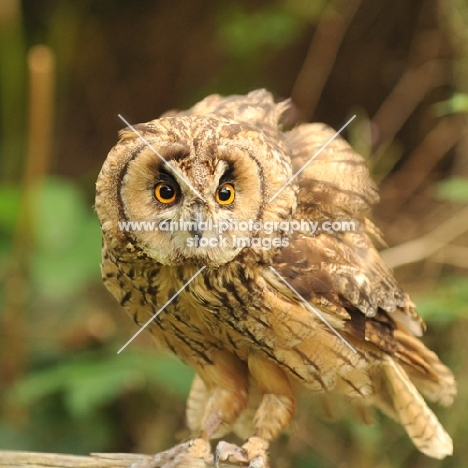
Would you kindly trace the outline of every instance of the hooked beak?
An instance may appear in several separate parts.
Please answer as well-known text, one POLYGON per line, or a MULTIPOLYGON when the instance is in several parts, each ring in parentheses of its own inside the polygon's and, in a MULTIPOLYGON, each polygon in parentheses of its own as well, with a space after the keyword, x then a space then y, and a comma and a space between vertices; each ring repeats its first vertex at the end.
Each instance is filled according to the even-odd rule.
POLYGON ((206 220, 204 212, 204 208, 203 204, 199 202, 196 202, 190 206, 190 222, 188 230, 189 234, 198 242, 203 236, 204 232, 204 228, 206 220))

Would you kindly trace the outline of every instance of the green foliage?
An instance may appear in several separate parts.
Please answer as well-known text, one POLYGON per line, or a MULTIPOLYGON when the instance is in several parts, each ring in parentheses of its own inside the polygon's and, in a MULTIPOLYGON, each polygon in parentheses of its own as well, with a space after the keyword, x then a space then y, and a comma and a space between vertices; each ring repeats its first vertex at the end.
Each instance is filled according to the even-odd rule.
POLYGON ((324 462, 324 460, 318 456, 301 454, 301 455, 294 458, 293 463, 294 468, 328 468, 328 467, 332 468, 331 464, 324 462))
POLYGON ((436 196, 438 200, 451 202, 468 203, 468 178, 462 177, 454 177, 442 181, 437 184, 437 191, 436 196))
MULTIPOLYGON (((193 371, 175 359, 137 349, 136 344, 117 356, 115 343, 124 344, 118 333, 132 331, 131 324, 106 292, 99 275, 101 235, 95 215, 82 187, 65 178, 49 177, 32 193, 30 239, 23 273, 15 298, 25 294, 15 336, 21 337, 27 354, 16 370, 16 382, 9 388, 0 381, 0 409, 5 415, 0 421, 0 449, 10 449, 86 453, 94 451, 137 450, 145 422, 153 440, 182 424, 182 399, 187 395, 193 371), (110 324, 108 333, 99 333, 103 315, 110 324), (17 408, 26 412, 24 419, 14 417, 17 408)), ((18 249, 18 215, 25 196, 19 183, 28 136, 26 121, 27 96, 26 63, 27 47, 40 41, 50 45, 55 54, 57 68, 55 150, 77 144, 69 132, 78 129, 82 147, 93 148, 97 138, 105 140, 112 104, 124 105, 139 101, 129 83, 136 79, 143 95, 153 97, 156 87, 164 88, 167 77, 149 75, 154 88, 141 81, 137 57, 122 45, 134 40, 123 26, 127 15, 136 6, 114 0, 74 2, 67 0, 33 7, 34 2, 21 2, 28 29, 25 33, 20 8, 15 18, 0 17, 0 170, 3 174, 0 186, 0 279, 9 279, 18 249), (91 53, 78 53, 87 34, 98 39, 91 53), (76 107, 76 98, 105 103, 99 108, 85 105, 76 107), (96 71, 104 56, 108 65, 102 77, 96 71), (118 91, 104 95, 108 100, 99 101, 107 87, 118 91), (133 67, 137 69, 134 75, 124 72, 133 67), (129 100, 118 100, 128 91, 129 100), (90 122, 89 126, 80 125, 80 120, 90 122)), ((211 15, 211 27, 217 28, 206 62, 196 38, 207 29, 189 31, 195 39, 185 55, 174 58, 182 67, 170 69, 180 95, 192 103, 212 92, 226 93, 246 91, 264 86, 283 96, 292 85, 317 21, 334 6, 338 15, 346 3, 323 0, 292 0, 272 2, 241 2, 230 0, 199 13, 211 15), (286 49, 293 59, 286 79, 270 69, 281 70, 286 49)), ((466 430, 467 384, 459 374, 459 393, 454 410, 446 410, 459 419, 447 429, 455 438, 455 455, 439 463, 416 453, 400 427, 386 417, 371 428, 355 423, 354 416, 329 425, 322 423, 316 414, 302 417, 312 428, 298 430, 283 456, 296 468, 339 466, 431 466, 464 466, 466 430), (418 456, 419 464, 408 462, 418 456)), ((448 275, 432 290, 414 298, 425 321, 441 321, 440 330, 457 331, 447 341, 446 355, 464 362, 466 335, 463 330, 468 314, 468 278, 448 275)), ((369 157, 368 162, 377 180, 382 180, 409 151, 400 135, 372 153, 372 133, 367 109, 357 107, 359 116, 348 130, 353 145, 369 157)), ((159 47, 171 51, 170 45, 183 39, 186 33, 171 27, 171 20, 180 14, 159 1, 158 12, 170 27, 161 31, 161 41, 138 42, 137 46, 159 53, 159 47)), ((458 91, 451 98, 434 106, 438 116, 468 112, 467 75, 459 72, 458 91)), ((468 180, 460 177, 441 182, 437 188, 437 200, 461 203, 468 202, 468 180)), ((466 49, 466 16, 461 15, 461 0, 445 2, 452 5, 459 35, 457 44, 466 49)), ((338 86, 324 91, 322 103, 334 113, 337 107, 329 93, 338 86)), ((386 76, 396 65, 383 62, 376 76, 386 76)), ((74 160, 53 167, 73 173, 74 160)), ((95 154, 94 167, 84 167, 93 174, 105 154, 95 154)), ((376 28, 365 34, 369 41, 381 39, 376 28)), ((355 41, 360 29, 352 26, 347 40, 355 41)), ((343 87, 356 75, 353 69, 350 74, 340 78, 343 87)), ((466 55, 459 54, 460 72, 468 63, 466 55)), ((154 2, 148 1, 137 5, 142 13, 154 2)), ((0 309, 7 297, 0 283, 0 309)), ((379 24, 374 15, 368 25, 379 24)), ((406 66, 402 56, 397 68, 406 66)), ((355 17, 362 22, 362 10, 355 17)), ((134 107, 134 117, 142 108, 134 107)), ((379 93, 372 105, 378 105, 379 93)))
MULTIPOLYGON (((50 178, 35 187, 32 193, 29 209, 31 221, 25 229, 33 231, 26 234, 33 240, 33 250, 31 256, 31 279, 33 286, 42 296, 52 299, 63 299, 80 290, 83 286, 100 277, 99 270, 101 235, 98 221, 90 206, 87 206, 80 190, 76 185, 69 181, 57 178, 50 178)), ((11 249, 19 228, 18 223, 20 206, 24 205, 26 195, 21 193, 20 185, 8 184, 0 187, 0 270, 8 268, 11 249)))
POLYGON ((109 405, 120 396, 130 391, 140 390, 148 384, 158 386, 164 391, 170 392, 180 396, 187 396, 193 374, 191 370, 172 357, 155 356, 150 353, 137 352, 126 350, 119 355, 106 353, 101 351, 84 353, 83 355, 73 356, 66 360, 55 365, 34 371, 12 388, 10 394, 13 402, 29 406, 40 405, 42 400, 49 396, 62 394, 64 403, 68 413, 75 419, 89 418, 105 405, 109 405))
POLYGON ((242 89, 246 92, 256 88, 265 87, 274 91, 275 83, 274 77, 265 72, 272 57, 298 40, 313 18, 317 18, 327 2, 322 0, 312 2, 304 0, 294 0, 286 2, 271 2, 259 7, 246 6, 234 1, 223 3, 221 8, 217 9, 214 15, 214 21, 217 27, 217 43, 219 49, 228 60, 223 68, 217 74, 215 82, 216 86, 198 89, 196 97, 200 99, 213 92, 222 94, 237 93, 242 89))
POLYGON ((437 287, 431 291, 426 292, 420 297, 414 298, 418 306, 418 311, 425 320, 434 320, 447 322, 451 322, 457 319, 468 319, 468 277, 447 277, 440 281, 437 287))
POLYGON ((33 227, 36 246, 33 256, 31 273, 33 284, 46 297, 58 299, 67 297, 75 291, 79 291, 85 284, 100 277, 99 270, 101 235, 98 221, 95 215, 85 203, 81 192, 75 185, 62 179, 51 178, 36 189, 37 206, 34 212, 33 227))
POLYGON ((444 101, 440 102, 434 105, 435 111, 437 116, 441 117, 447 115, 459 113, 468 113, 468 94, 464 93, 454 93, 452 97, 444 101))
POLYGON ((251 58, 269 49, 277 49, 286 46, 294 40, 304 25, 304 20, 298 16, 291 14, 276 6, 254 11, 245 11, 239 5, 231 4, 229 8, 223 9, 223 20, 220 25, 219 32, 221 45, 225 48, 227 52, 235 57, 251 58))
POLYGON ((21 197, 21 193, 20 188, 16 185, 10 184, 6 184, 0 187, 0 273, 2 269, 2 265, 8 261, 12 247, 14 233, 18 220, 18 216, 21 197))
POLYGON ((29 408, 31 415, 31 423, 20 431, 13 426, 0 423, 0 449, 32 450, 84 454, 94 451, 116 450, 115 445, 117 428, 111 408, 123 397, 131 393, 135 401, 141 401, 141 395, 148 392, 156 393, 163 402, 165 394, 173 401, 175 397, 186 397, 193 377, 193 371, 173 357, 139 351, 126 350, 118 356, 113 350, 101 349, 68 356, 61 356, 59 361, 55 364, 37 368, 11 388, 6 396, 6 401, 9 405, 29 408))
POLYGON ((44 399, 38 404, 32 407, 30 413, 30 423, 25 427, 17 427, 0 423, 0 449, 9 450, 19 450, 42 451, 46 450, 56 453, 88 454, 93 451, 99 450, 101 451, 112 450, 113 442, 117 436, 115 426, 110 418, 102 412, 94 412, 87 417, 75 419, 69 417, 63 407, 63 402, 58 394, 44 399))
POLYGON ((17 222, 21 197, 20 187, 12 184, 4 185, 0 186, 0 225, 3 235, 12 235, 17 222))

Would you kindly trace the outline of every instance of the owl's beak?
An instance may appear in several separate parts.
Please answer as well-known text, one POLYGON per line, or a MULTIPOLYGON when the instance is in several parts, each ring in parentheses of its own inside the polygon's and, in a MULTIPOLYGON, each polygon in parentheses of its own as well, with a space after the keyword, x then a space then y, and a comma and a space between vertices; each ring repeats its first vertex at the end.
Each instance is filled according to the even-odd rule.
POLYGON ((197 202, 190 206, 190 221, 192 224, 188 230, 189 233, 194 239, 199 240, 203 237, 204 231, 203 227, 205 224, 206 220, 204 212, 204 208, 202 204, 197 202))

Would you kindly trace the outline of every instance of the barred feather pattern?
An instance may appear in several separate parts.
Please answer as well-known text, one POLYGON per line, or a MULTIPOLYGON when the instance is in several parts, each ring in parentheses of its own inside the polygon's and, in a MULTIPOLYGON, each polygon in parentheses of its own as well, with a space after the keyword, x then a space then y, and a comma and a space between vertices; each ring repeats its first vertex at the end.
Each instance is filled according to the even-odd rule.
MULTIPOLYGON (((372 205, 378 201, 378 192, 361 157, 339 136, 322 151, 322 147, 335 133, 324 124, 305 124, 283 132, 280 118, 290 103, 275 103, 269 92, 259 89, 244 96, 210 96, 185 112, 169 112, 160 118, 134 127, 152 145, 151 149, 129 128, 121 132, 119 141, 108 155, 97 181, 96 207, 103 235, 102 273, 105 285, 139 327, 180 291, 148 329, 157 341, 196 369, 197 374, 188 403, 188 421, 195 438, 206 441, 232 430, 248 439, 241 452, 247 463, 259 457, 267 464, 265 446, 291 423, 298 392, 339 393, 356 400, 359 404, 378 407, 402 425, 418 449, 432 458, 442 458, 452 453, 452 442, 417 389, 434 402, 449 406, 457 392, 453 374, 419 339, 426 328, 413 303, 381 259, 373 242, 383 243, 381 233, 368 218, 372 205), (223 233, 228 241, 224 246, 188 247, 191 233, 159 231, 120 231, 119 221, 181 221, 194 219, 275 222, 341 220, 353 220, 355 230, 289 231, 279 227, 273 232, 259 231, 247 233, 235 230, 223 233), (175 187, 176 201, 167 205, 155 200, 154 186, 162 181, 175 187), (281 240, 280 244, 267 249, 257 245, 236 246, 236 235, 281 240), (235 189, 235 201, 227 207, 215 201, 218 188, 227 180, 235 189), (326 319, 340 337, 303 303, 303 299, 326 319), (291 181, 292 176, 303 167, 301 173, 291 181)), ((217 233, 205 231, 202 236, 211 240, 217 233)))

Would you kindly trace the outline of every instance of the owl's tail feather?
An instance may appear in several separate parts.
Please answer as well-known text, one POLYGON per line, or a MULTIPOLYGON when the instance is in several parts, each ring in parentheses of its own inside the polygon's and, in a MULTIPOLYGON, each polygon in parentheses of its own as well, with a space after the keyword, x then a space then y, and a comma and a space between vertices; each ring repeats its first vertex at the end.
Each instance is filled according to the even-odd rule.
POLYGON ((452 404, 457 392, 456 383, 452 372, 443 364, 435 353, 427 348, 421 341, 409 333, 396 329, 394 333, 399 347, 396 356, 398 361, 407 373, 410 379, 416 386, 421 393, 430 400, 444 406, 448 406, 452 404))
POLYGON ((387 389, 393 402, 395 415, 399 421, 404 427, 412 441, 419 450, 426 455, 437 459, 441 459, 453 454, 453 444, 451 439, 409 378, 404 369, 388 355, 383 366, 387 389))

